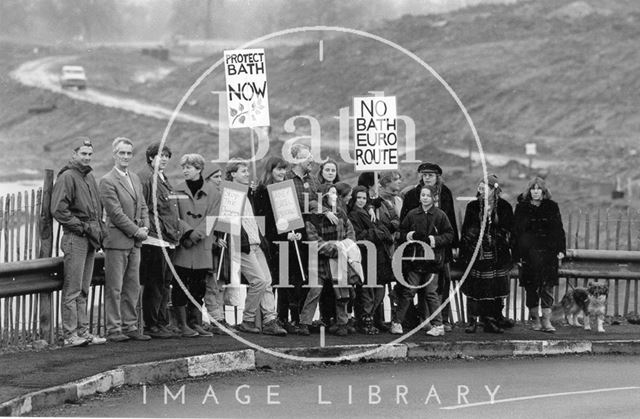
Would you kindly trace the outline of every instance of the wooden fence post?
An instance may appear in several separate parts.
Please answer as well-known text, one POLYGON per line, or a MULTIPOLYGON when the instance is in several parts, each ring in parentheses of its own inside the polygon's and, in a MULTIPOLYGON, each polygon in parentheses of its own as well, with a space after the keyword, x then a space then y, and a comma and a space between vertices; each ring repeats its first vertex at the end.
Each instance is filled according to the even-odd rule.
MULTIPOLYGON (((52 187, 53 189, 53 170, 46 168, 42 194, 42 204, 38 221, 39 240, 40 244, 38 258, 44 258, 51 257, 53 244, 53 224, 50 210, 52 187)), ((39 318, 41 331, 41 336, 50 343, 54 343, 54 333, 53 314, 52 293, 39 293, 39 301, 40 313, 39 318)))
POLYGON ((53 242, 53 224, 51 212, 50 213, 51 196, 53 185, 53 170, 49 169, 46 169, 44 183, 42 193, 42 204, 39 218, 38 227, 41 245, 40 245, 38 258, 46 258, 52 256, 53 242))

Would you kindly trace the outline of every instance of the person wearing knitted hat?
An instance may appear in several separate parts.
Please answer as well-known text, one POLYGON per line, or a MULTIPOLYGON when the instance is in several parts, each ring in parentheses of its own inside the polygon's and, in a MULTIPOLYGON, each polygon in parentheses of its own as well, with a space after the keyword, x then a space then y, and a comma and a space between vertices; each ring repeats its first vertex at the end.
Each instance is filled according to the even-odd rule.
MULTIPOLYGON (((217 277, 217 272, 223 249, 216 245, 211 247, 212 257, 212 268, 207 272, 206 281, 206 286, 204 300, 209 318, 215 320, 217 324, 212 321, 207 325, 205 325, 205 330, 214 334, 223 335, 227 333, 218 324, 224 327, 230 327, 226 321, 224 311, 224 285, 228 282, 230 265, 228 259, 223 259, 222 266, 219 277, 217 277)), ((223 174, 221 167, 212 162, 203 169, 202 176, 206 182, 219 192, 223 174)))
POLYGON ((217 189, 220 185, 222 180, 223 175, 222 170, 218 165, 213 164, 206 168, 203 172, 203 177, 206 181, 211 182, 217 189))
POLYGON ((477 199, 470 202, 467 206, 461 232, 460 257, 466 264, 470 262, 478 241, 481 241, 480 248, 469 274, 462 286, 462 292, 467 296, 468 306, 469 324, 464 332, 475 333, 479 316, 483 324, 485 332, 496 333, 504 333, 504 328, 513 327, 513 323, 502 316, 503 300, 509 296, 509 273, 512 267, 511 246, 513 219, 513 211, 511 205, 500 197, 501 189, 497 176, 492 174, 478 181, 477 199), (487 220, 482 237, 480 233, 483 220, 487 220))
MULTIPOLYGON (((458 248, 459 242, 458 229, 455 214, 454 200, 451 191, 442 181, 443 169, 437 164, 428 162, 424 162, 419 165, 417 170, 420 176, 420 180, 417 186, 409 191, 405 194, 400 216, 400 223, 404 220, 409 211, 420 206, 420 192, 423 185, 429 185, 435 187, 434 202, 434 206, 442 210, 446 215, 453 229, 454 238, 451 244, 444 250, 445 258, 443 267, 439 275, 438 293, 442 301, 446 301, 449 295, 449 291, 451 282, 450 269, 450 264, 453 260, 453 253, 452 249, 458 248)), ((447 332, 451 331, 450 314, 450 304, 443 305, 442 314, 444 327, 447 332)), ((425 299, 423 298, 424 290, 419 290, 419 294, 418 305, 424 304, 425 299)), ((423 307, 418 307, 420 312, 424 311, 423 307)))

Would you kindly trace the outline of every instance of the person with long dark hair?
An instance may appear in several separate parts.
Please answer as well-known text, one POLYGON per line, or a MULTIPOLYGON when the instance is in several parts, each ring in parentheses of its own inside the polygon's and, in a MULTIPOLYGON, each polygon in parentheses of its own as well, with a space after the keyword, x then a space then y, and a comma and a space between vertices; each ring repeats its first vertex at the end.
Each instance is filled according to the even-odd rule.
POLYGON ((526 289, 526 302, 533 325, 532 329, 552 333, 556 330, 551 323, 551 309, 554 302, 553 293, 553 287, 558 285, 558 273, 559 263, 564 257, 566 253, 566 239, 560 212, 558 204, 551 199, 551 194, 544 179, 535 177, 529 181, 525 190, 518 198, 514 216, 514 231, 516 242, 514 249, 515 260, 520 264, 520 285, 526 289), (542 309, 542 318, 540 318, 540 305, 542 309))
POLYGON ((484 178, 479 182, 477 190, 477 199, 468 203, 465 213, 461 234, 460 257, 466 263, 470 262, 478 241, 481 241, 480 248, 469 274, 461 289, 467 297, 468 305, 469 324, 465 331, 470 334, 476 332, 478 317, 482 320, 485 332, 503 333, 505 328, 512 327, 513 323, 502 315, 503 301, 509 294, 509 273, 512 267, 511 247, 513 218, 513 211, 511 205, 500 197, 501 190, 496 175, 488 175, 486 184, 484 178), (482 237, 480 233, 483 220, 485 220, 485 227, 482 237))
MULTIPOLYGON (((393 243, 393 236, 387 227, 378 222, 374 223, 365 209, 369 201, 369 190, 364 186, 356 186, 353 190, 348 206, 348 214, 356 235, 356 240, 366 240, 374 244, 376 249, 376 262, 374 266, 378 287, 374 288, 366 287, 362 283, 356 284, 356 323, 359 330, 364 333, 370 335, 378 334, 379 330, 374 324, 374 316, 385 295, 385 282, 392 278, 391 261, 390 247, 393 243)), ((369 269, 367 247, 359 244, 362 256, 362 263, 366 279, 375 273, 369 269)))
MULTIPOLYGON (((320 282, 333 281, 334 285, 336 312, 336 321, 335 334, 339 336, 346 336, 348 332, 348 320, 347 305, 349 301, 349 287, 339 286, 336 282, 337 278, 332 271, 330 260, 338 260, 338 247, 336 242, 349 238, 355 242, 355 235, 353 227, 346 213, 338 202, 338 196, 336 186, 329 184, 324 184, 317 188, 322 197, 321 204, 324 208, 331 208, 338 220, 337 224, 332 223, 328 218, 321 214, 313 214, 306 223, 308 238, 310 242, 317 241, 318 257, 318 278, 320 282)), ((317 306, 322 287, 312 287, 308 292, 300 318, 301 325, 311 325, 317 306)))
POLYGON ((317 177, 318 179, 318 183, 322 184, 326 183, 333 184, 340 182, 340 177, 337 163, 333 158, 328 158, 323 162, 321 163, 319 169, 317 177))
POLYGON ((269 245, 267 258, 274 287, 277 292, 277 306, 278 320, 288 331, 297 332, 296 326, 299 322, 301 285, 290 288, 279 288, 275 285, 279 284, 280 274, 279 262, 280 254, 279 241, 290 241, 288 252, 288 268, 287 273, 293 270, 299 271, 297 256, 293 240, 306 240, 306 230, 301 228, 293 232, 279 234, 276 227, 276 222, 268 192, 267 186, 284 181, 289 166, 288 162, 279 157, 271 157, 266 162, 263 175, 254 195, 255 211, 256 216, 265 216, 265 237, 269 245), (291 323, 289 319, 289 313, 291 317, 291 323))

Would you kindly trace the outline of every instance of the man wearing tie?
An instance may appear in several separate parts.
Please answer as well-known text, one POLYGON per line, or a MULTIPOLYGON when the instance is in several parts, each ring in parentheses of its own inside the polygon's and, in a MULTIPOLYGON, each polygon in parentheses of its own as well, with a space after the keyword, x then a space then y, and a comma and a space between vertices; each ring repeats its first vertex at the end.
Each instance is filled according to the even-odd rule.
POLYGON ((107 215, 108 236, 104 241, 105 259, 105 300, 107 339, 114 342, 122 342, 130 339, 139 340, 150 340, 149 336, 142 334, 138 329, 138 318, 136 307, 140 292, 139 272, 141 243, 146 239, 149 226, 148 211, 139 177, 134 173, 129 171, 128 167, 133 155, 133 143, 127 137, 117 137, 112 144, 115 167, 101 179, 99 188, 102 202, 107 215))

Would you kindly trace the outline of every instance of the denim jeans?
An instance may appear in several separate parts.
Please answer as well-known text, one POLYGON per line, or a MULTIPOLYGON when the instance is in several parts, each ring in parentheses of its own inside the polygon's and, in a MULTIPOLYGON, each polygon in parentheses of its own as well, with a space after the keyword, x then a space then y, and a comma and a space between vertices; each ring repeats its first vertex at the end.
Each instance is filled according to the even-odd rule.
POLYGON ((81 335, 88 331, 87 298, 92 278, 95 255, 95 251, 86 237, 81 237, 74 234, 65 232, 62 238, 61 246, 64 253, 64 279, 62 291, 62 320, 65 339, 75 333, 81 335))
POLYGON ((207 273, 206 282, 206 289, 204 299, 207 312, 210 318, 214 319, 219 322, 225 320, 224 309, 224 287, 223 289, 224 282, 221 278, 219 281, 216 277, 218 272, 211 271, 207 273))
POLYGON ((247 279, 248 285, 243 316, 243 320, 250 323, 255 321, 257 311, 260 310, 263 318, 263 324, 271 321, 277 318, 275 303, 275 298, 273 293, 271 276, 265 255, 258 245, 250 245, 250 253, 241 253, 241 273, 247 279))

